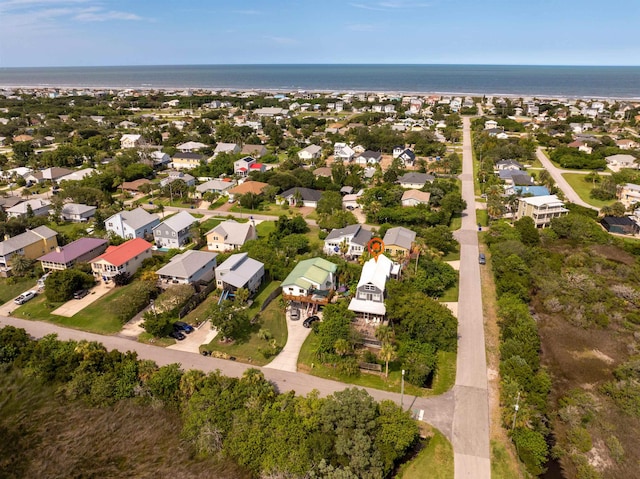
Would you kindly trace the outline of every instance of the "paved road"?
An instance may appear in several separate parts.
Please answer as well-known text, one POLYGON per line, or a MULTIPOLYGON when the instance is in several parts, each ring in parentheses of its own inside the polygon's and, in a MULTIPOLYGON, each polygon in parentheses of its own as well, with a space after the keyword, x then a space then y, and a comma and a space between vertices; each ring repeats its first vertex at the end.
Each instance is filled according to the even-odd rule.
POLYGON ((453 389, 454 397, 454 409, 452 439, 454 454, 455 478, 490 479, 489 414, 488 387, 480 274, 478 259, 479 254, 476 217, 472 151, 470 127, 470 119, 466 116, 463 120, 463 170, 460 176, 462 184, 462 195, 468 206, 463 213, 462 226, 456 233, 461 252, 458 312, 458 349, 456 383, 453 389))
POLYGON ((539 146, 536 151, 536 155, 538 159, 550 174, 556 183, 558 187, 563 193, 567 200, 578 205, 599 211, 600 209, 583 201, 573 189, 562 175, 562 170, 556 167, 546 155, 542 149, 539 146))
MULTIPOLYGON (((11 325, 24 329, 34 337, 40 338, 48 334, 57 334, 60 340, 87 340, 100 342, 109 350, 116 349, 123 351, 135 351, 140 359, 151 359, 161 366, 178 362, 184 370, 197 369, 207 372, 219 370, 227 376, 240 377, 251 365, 202 356, 195 353, 164 348, 137 342, 122 336, 105 336, 59 326, 45 322, 24 320, 12 317, 0 316, 0 327, 11 325)), ((255 367, 262 371, 267 379, 273 382, 280 392, 294 391, 298 394, 305 395, 317 389, 323 397, 351 386, 339 382, 320 378, 301 373, 290 372, 273 369, 255 367)), ((424 410, 423 420, 437 428, 448 438, 452 439, 453 391, 436 397, 422 398, 405 395, 403 403, 405 409, 424 410)), ((363 388, 376 400, 390 400, 400 404, 401 400, 400 394, 367 388, 363 388)))

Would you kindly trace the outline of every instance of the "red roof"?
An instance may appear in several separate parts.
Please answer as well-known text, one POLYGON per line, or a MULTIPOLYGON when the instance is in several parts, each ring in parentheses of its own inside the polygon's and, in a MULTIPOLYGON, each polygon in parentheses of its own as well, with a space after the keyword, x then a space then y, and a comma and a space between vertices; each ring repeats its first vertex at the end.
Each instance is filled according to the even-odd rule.
POLYGON ((124 243, 118 246, 110 246, 105 253, 90 262, 97 262, 102 260, 111 264, 114 266, 120 266, 138 255, 152 248, 152 245, 146 241, 140 238, 135 238, 124 243))
POLYGON ((243 167, 242 167, 237 170, 241 171, 247 171, 247 169, 243 167))
POLYGON ((262 169, 263 165, 262 163, 255 163, 250 165, 250 169, 262 169))

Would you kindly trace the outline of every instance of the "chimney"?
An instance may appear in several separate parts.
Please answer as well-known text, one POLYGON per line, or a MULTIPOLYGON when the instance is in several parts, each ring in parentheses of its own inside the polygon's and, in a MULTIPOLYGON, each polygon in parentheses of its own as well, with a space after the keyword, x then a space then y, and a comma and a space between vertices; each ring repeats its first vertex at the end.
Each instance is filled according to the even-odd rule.
POLYGON ((56 246, 55 249, 55 251, 59 253, 62 252, 62 248, 60 246, 56 246))
POLYGON ((10 235, 6 234, 4 236, 4 241, 6 241, 10 239, 10 235))

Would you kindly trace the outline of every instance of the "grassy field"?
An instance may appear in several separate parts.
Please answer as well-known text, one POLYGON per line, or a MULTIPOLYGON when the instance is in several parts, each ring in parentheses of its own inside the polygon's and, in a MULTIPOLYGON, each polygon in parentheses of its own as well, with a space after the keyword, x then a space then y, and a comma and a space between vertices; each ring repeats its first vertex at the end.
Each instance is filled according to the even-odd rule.
POLYGON ((86 230, 88 226, 87 224, 73 223, 65 223, 59 224, 51 222, 49 226, 55 231, 62 234, 70 238, 76 238, 80 236, 86 236, 86 230))
POLYGON ((218 351, 234 357, 239 361, 255 365, 262 366, 271 361, 274 357, 266 357, 260 351, 269 348, 269 341, 259 338, 258 333, 260 329, 265 329, 269 331, 279 347, 283 347, 286 343, 288 335, 284 310, 276 298, 259 316, 259 321, 249 326, 246 330, 242 332, 241 337, 231 344, 224 344, 219 342, 218 337, 202 348, 211 351, 218 351))
POLYGON ((279 216, 283 215, 287 216, 295 214, 297 212, 296 208, 284 207, 283 206, 269 203, 263 204, 259 210, 255 210, 243 208, 236 203, 231 209, 232 212, 239 213, 243 213, 248 215, 252 215, 254 214, 279 216))
POLYGON ((396 476, 399 479, 452 479, 454 476, 454 465, 453 448, 447 439, 437 430, 433 429, 431 435, 421 443, 422 448, 415 458, 401 467, 396 476))
POLYGON ((273 221, 263 221, 256 225, 256 230, 259 237, 264 237, 268 236, 270 232, 275 231, 275 222, 273 221))
POLYGON ((11 281, 7 278, 0 278, 0 304, 3 304, 11 300, 23 292, 33 288, 36 284, 36 279, 32 278, 19 278, 17 281, 13 279, 11 281))
POLYGON ((458 283, 450 288, 445 291, 444 291, 443 295, 439 298, 439 301, 444 302, 457 302, 459 297, 459 290, 458 283))
POLYGON ((450 231, 455 231, 461 228, 462 224, 462 217, 460 216, 454 216, 451 220, 451 222, 449 226, 450 231))
POLYGON ((51 312, 64 303, 52 303, 47 300, 44 294, 38 296, 32 300, 16 309, 12 314, 23 319, 42 320, 73 328, 101 334, 113 334, 121 330, 122 324, 119 318, 111 312, 110 305, 115 302, 125 300, 131 285, 127 285, 116 289, 94 302, 72 317, 65 317, 51 314, 51 312))
POLYGON ((489 222, 488 214, 486 209, 476 209, 477 223, 482 226, 488 226, 489 222))
POLYGON ((613 204, 615 200, 604 201, 590 198, 589 194, 593 188, 593 183, 584 180, 586 175, 574 173, 565 173, 562 175, 584 202, 597 207, 601 207, 613 204))
POLYGON ((451 252, 441 258, 442 260, 443 261, 447 262, 448 261, 459 261, 460 259, 460 252, 459 245, 457 250, 453 252, 451 252))
POLYGON ((491 443, 491 475, 492 479, 509 479, 522 477, 522 474, 514 469, 516 464, 503 445, 496 441, 492 440, 491 443))

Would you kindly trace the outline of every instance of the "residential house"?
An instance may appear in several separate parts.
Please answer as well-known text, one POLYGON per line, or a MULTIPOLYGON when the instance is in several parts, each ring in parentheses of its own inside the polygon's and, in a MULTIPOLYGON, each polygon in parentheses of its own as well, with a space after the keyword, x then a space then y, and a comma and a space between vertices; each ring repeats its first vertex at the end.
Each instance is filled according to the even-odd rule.
POLYGON ((420 189, 424 187, 427 182, 431 183, 435 180, 435 176, 425 173, 409 172, 398 178, 396 182, 404 188, 416 189, 420 189))
POLYGON ((519 197, 530 196, 543 196, 551 194, 550 193, 546 186, 519 186, 514 185, 508 188, 505 188, 505 194, 509 195, 514 194, 519 197))
POLYGON ((182 153, 193 152, 198 151, 203 148, 205 148, 209 145, 199 142, 193 141, 189 141, 176 146, 176 149, 182 153))
POLYGON ((208 283, 214 278, 217 259, 217 253, 212 253, 204 251, 193 250, 189 250, 171 258, 170 262, 155 272, 161 281, 166 283, 181 284, 187 284, 208 283))
POLYGON ((299 262, 281 284, 283 299, 297 302, 317 304, 327 304, 333 291, 336 286, 336 275, 337 265, 322 258, 312 258, 299 262))
POLYGON ((328 178, 332 178, 332 169, 329 167, 320 167, 313 170, 313 175, 317 178, 321 177, 328 178))
POLYGON ((629 139, 619 139, 621 140, 616 140, 616 144, 620 149, 625 150, 629 150, 638 148, 639 145, 637 141, 629 139))
POLYGON ((410 255, 416 238, 416 233, 409 229, 402 227, 395 227, 387 230, 383 239, 385 249, 385 253, 393 257, 406 257, 410 255))
POLYGON ((411 189, 404 192, 401 198, 401 205, 404 207, 412 207, 417 206, 421 204, 428 205, 429 203, 431 193, 427 192, 423 192, 419 190, 415 190, 411 189))
POLYGON ((154 168, 158 168, 168 166, 171 162, 171 158, 168 154, 158 150, 156 150, 148 154, 148 155, 152 162, 154 168))
POLYGON ((205 158, 204 156, 197 153, 189 152, 177 152, 172 158, 171 164, 173 168, 177 170, 188 169, 193 169, 199 166, 205 158))
POLYGON ((407 148, 400 152, 396 158, 399 159, 404 167, 410 167, 415 166, 416 160, 416 154, 412 150, 407 148))
POLYGON ((225 220, 206 233, 208 251, 228 251, 239 250, 246 242, 257 238, 254 222, 240 223, 234 220, 225 220))
POLYGON ((555 195, 547 195, 549 196, 526 197, 518 199, 518 207, 514 219, 518 220, 525 216, 531 217, 534 221, 536 228, 544 228, 548 226, 553 218, 557 218, 568 214, 569 210, 565 207, 563 202, 555 195))
POLYGON ((26 258, 35 260, 44 254, 53 250, 57 247, 57 233, 46 226, 41 226, 12 237, 5 236, 5 240, 0 243, 0 267, 5 268, 9 266, 11 257, 16 254, 25 256, 26 258))
POLYGON ((7 197, 0 197, 0 210, 5 211, 10 208, 14 206, 25 201, 23 198, 16 196, 9 196, 7 197))
POLYGON ((498 161, 495 165, 495 170, 499 171, 506 170, 524 170, 524 166, 517 161, 510 159, 502 160, 498 161))
POLYGON ((382 158, 382 152, 376 152, 371 150, 367 150, 362 152, 359 156, 355 158, 355 162, 360 165, 372 165, 379 164, 382 158))
POLYGON ((236 181, 228 178, 224 179, 216 179, 210 180, 197 186, 196 187, 195 194, 196 198, 202 198, 204 194, 210 192, 215 194, 228 196, 230 189, 237 185, 236 181))
POLYGON ((254 145, 250 144, 248 145, 244 145, 241 150, 241 153, 248 156, 259 159, 267 155, 268 151, 264 145, 254 145))
POLYGON ((138 134, 123 134, 120 140, 120 144, 122 149, 138 148, 142 146, 143 142, 142 136, 138 134))
POLYGON ((62 209, 60 214, 62 219, 66 221, 79 222, 86 222, 95 215, 97 207, 83 204, 69 203, 63 205, 62 209))
POLYGON ((151 237, 153 234, 153 228, 158 225, 160 221, 157 215, 149 213, 140 207, 133 210, 120 212, 108 218, 105 222, 105 230, 109 233, 119 236, 125 239, 151 237))
POLYGON ((250 168, 252 165, 257 163, 256 159, 252 157, 248 156, 234 162, 234 174, 241 176, 246 176, 249 174, 250 168))
MULTIPOLYGON (((80 170, 74 171, 66 175, 58 177, 56 180, 57 183, 61 183, 64 181, 79 181, 94 174, 97 171, 93 168, 85 168, 80 170)), ((43 176, 44 178, 44 173, 43 176)))
POLYGON ((342 201, 342 205, 344 209, 352 210, 359 207, 359 203, 358 202, 359 198, 363 195, 364 190, 360 189, 357 193, 353 194, 347 194, 343 196, 342 201))
POLYGON ((357 319, 363 320, 367 323, 379 324, 384 320, 386 313, 386 308, 384 303, 385 295, 386 283, 392 272, 394 264, 389 258, 384 255, 380 255, 376 258, 371 258, 364 264, 358 284, 357 284, 355 296, 351 299, 348 309, 356 313, 357 319))
POLYGON ((105 253, 90 261, 93 274, 98 278, 102 277, 104 281, 108 280, 119 274, 132 275, 138 270, 144 260, 152 256, 152 245, 146 241, 140 238, 135 238, 125 242, 118 246, 109 246, 105 253))
POLYGON ((38 258, 44 271, 63 270, 73 267, 78 263, 86 263, 106 252, 108 241, 100 238, 81 238, 62 247, 56 246, 54 250, 38 258))
POLYGON ((160 181, 160 186, 163 187, 168 185, 176 180, 182 180, 188 187, 195 186, 195 181, 196 183, 195 177, 187 173, 180 171, 169 171, 167 177, 160 181))
MULTIPOLYGON (((42 170, 42 176, 44 180, 48 180, 54 182, 61 180, 65 177, 72 174, 76 174, 80 173, 69 169, 60 167, 50 167, 42 170)), ((91 169, 87 174, 90 174, 93 170, 91 169)))
POLYGON ((617 199, 627 208, 631 207, 630 206, 640 202, 640 185, 628 183, 618 186, 617 191, 617 199))
POLYGON ((47 216, 52 208, 50 201, 41 199, 31 199, 17 204, 12 207, 7 209, 6 212, 9 218, 15 218, 27 216, 31 210, 34 216, 47 216))
POLYGON ((298 156, 300 160, 305 161, 313 161, 320 158, 322 154, 322 147, 315 145, 310 145, 298 152, 298 156))
POLYGON ((640 226, 634 221, 628 217, 621 217, 605 216, 599 221, 602 225, 607 231, 611 233, 633 235, 640 233, 640 226))
POLYGON ((153 235, 156 247, 169 249, 174 248, 180 248, 189 243, 191 239, 191 226, 199 221, 186 211, 182 211, 168 218, 153 228, 153 235))
POLYGON ((339 161, 348 162, 352 161, 355 155, 355 151, 349 146, 344 143, 339 142, 334 144, 334 157, 335 161, 339 161))
POLYGON ((260 117, 274 117, 279 116, 284 117, 288 115, 288 110, 282 108, 276 107, 265 107, 254 110, 254 113, 260 117))
POLYGON ((136 193, 140 192, 140 187, 145 184, 151 185, 152 183, 151 181, 145 178, 140 179, 129 182, 124 182, 119 186, 123 190, 132 193, 136 193))
POLYGON ((291 206, 302 206, 315 208, 322 195, 322 191, 299 187, 295 187, 287 190, 278 195, 282 199, 278 200, 279 205, 287 202, 291 206))
POLYGON ((260 195, 264 193, 265 189, 269 187, 269 184, 261 182, 248 180, 250 181, 245 181, 237 186, 232 188, 228 190, 228 194, 231 202, 235 200, 238 196, 249 193, 260 195))
POLYGON ((264 277, 264 264, 249 257, 247 252, 232 255, 215 269, 216 286, 223 291, 235 292, 238 288, 243 288, 253 292, 257 291, 264 277))
POLYGON ((605 159, 609 168, 613 171, 618 172, 621 168, 638 169, 640 166, 636 161, 638 160, 634 156, 627 154, 614 154, 616 155, 607 156, 605 159))
POLYGON ((333 229, 324 240, 324 246, 323 251, 328 255, 333 255, 340 254, 347 258, 351 258, 360 257, 367 249, 367 245, 372 237, 372 232, 363 228, 360 224, 346 226, 346 227, 338 229, 333 229))
POLYGON ((235 154, 241 151, 240 146, 235 143, 218 143, 214 151, 214 157, 221 153, 231 154, 235 154))
POLYGON ((497 121, 493 120, 486 120, 484 124, 484 130, 491 130, 496 129, 498 128, 498 124, 497 121))

